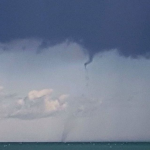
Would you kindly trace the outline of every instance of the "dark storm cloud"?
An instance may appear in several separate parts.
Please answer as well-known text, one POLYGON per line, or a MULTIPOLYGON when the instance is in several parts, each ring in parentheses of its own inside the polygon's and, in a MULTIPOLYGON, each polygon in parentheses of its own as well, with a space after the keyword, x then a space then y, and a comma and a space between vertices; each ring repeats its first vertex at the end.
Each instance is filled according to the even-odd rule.
POLYGON ((87 49, 91 60, 96 53, 106 50, 114 48, 118 49, 120 54, 126 56, 136 57, 141 56, 149 57, 150 47, 150 0, 0 0, 0 42, 5 42, 16 39, 25 38, 39 38, 43 39, 43 43, 41 45, 39 49, 62 42, 67 39, 76 42, 80 44, 87 49))

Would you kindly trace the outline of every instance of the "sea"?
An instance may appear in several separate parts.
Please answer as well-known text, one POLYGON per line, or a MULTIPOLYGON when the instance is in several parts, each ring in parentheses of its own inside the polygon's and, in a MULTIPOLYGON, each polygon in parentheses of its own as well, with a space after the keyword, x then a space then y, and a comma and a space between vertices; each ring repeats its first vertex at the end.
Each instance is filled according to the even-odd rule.
POLYGON ((3 142, 5 143, 0 143, 0 150, 150 150, 150 142, 65 142, 28 142, 3 142))

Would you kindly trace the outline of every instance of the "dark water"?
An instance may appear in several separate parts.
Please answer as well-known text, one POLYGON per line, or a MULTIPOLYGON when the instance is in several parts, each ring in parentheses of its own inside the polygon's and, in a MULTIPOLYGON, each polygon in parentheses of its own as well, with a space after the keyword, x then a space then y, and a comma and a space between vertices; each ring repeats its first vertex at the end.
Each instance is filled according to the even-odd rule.
POLYGON ((133 143, 131 142, 127 143, 121 142, 109 142, 111 143, 105 142, 77 142, 57 143, 58 142, 50 143, 41 142, 43 143, 38 143, 32 142, 34 143, 0 143, 0 150, 150 150, 150 142, 137 142, 133 143))

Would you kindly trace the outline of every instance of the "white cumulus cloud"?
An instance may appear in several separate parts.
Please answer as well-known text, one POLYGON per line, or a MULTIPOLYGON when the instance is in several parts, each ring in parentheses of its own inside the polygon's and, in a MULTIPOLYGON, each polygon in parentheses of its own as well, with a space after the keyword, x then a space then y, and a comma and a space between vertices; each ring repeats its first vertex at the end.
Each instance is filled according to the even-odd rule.
POLYGON ((47 117, 63 110, 67 107, 67 99, 68 95, 64 94, 53 97, 52 92, 53 94, 53 89, 43 89, 41 90, 34 90, 30 91, 26 97, 22 98, 12 97, 11 99, 11 96, 9 101, 7 98, 7 103, 5 100, 7 96, 8 95, 1 97, 3 99, 1 102, 1 110, 0 114, 1 118, 12 118, 27 119, 31 119, 47 117))
POLYGON ((53 89, 45 89, 41 90, 38 90, 40 91, 34 90, 29 92, 28 97, 30 100, 36 99, 44 96, 50 95, 53 91, 53 89))

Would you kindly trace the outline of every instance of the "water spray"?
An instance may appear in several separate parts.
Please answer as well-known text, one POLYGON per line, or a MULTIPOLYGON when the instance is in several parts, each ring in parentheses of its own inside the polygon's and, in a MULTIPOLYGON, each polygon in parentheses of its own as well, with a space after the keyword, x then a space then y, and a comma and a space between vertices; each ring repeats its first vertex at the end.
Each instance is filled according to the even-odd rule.
POLYGON ((63 130, 61 140, 61 142, 66 142, 66 140, 68 136, 75 127, 76 125, 76 121, 75 123, 76 119, 75 116, 71 115, 70 117, 66 119, 63 130))

